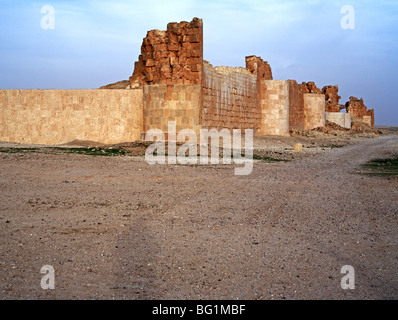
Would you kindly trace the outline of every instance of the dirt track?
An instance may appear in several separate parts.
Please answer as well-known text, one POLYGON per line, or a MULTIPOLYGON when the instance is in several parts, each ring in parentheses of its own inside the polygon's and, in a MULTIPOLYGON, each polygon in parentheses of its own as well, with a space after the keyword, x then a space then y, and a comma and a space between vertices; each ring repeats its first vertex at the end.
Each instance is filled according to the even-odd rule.
POLYGON ((234 176, 234 166, 214 166, 148 165, 142 157, 99 157, 59 154, 0 154, 0 299, 398 299, 398 180, 364 176, 355 173, 361 163, 398 149, 398 136, 390 136, 323 152, 313 156, 286 163, 256 163, 250 176, 234 176), (42 290, 40 270, 45 264, 55 267, 56 290, 42 290), (340 285, 343 275, 339 272, 344 265, 354 266, 356 275, 356 290, 343 290, 340 285))

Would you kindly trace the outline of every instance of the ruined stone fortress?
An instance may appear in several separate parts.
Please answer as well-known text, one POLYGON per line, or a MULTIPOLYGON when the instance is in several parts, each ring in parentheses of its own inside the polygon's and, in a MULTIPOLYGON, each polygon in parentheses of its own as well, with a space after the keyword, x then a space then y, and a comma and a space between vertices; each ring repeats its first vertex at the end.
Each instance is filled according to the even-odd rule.
POLYGON ((270 65, 257 56, 246 57, 246 68, 214 67, 203 59, 203 21, 195 17, 191 22, 169 23, 166 31, 153 30, 148 32, 143 41, 141 52, 135 65, 133 74, 128 81, 92 90, 0 90, 0 141, 41 144, 61 144, 76 140, 86 140, 112 144, 131 141, 142 140, 149 129, 160 129, 167 134, 169 121, 175 121, 177 132, 183 129, 191 129, 198 133, 202 129, 253 129, 256 135, 275 135, 288 136, 291 130, 306 130, 324 126, 326 120, 336 123, 345 128, 350 128, 352 119, 374 126, 374 111, 367 109, 362 100, 353 97, 344 105, 339 105, 338 86, 327 86, 320 90, 313 82, 299 84, 293 80, 274 80, 270 65))

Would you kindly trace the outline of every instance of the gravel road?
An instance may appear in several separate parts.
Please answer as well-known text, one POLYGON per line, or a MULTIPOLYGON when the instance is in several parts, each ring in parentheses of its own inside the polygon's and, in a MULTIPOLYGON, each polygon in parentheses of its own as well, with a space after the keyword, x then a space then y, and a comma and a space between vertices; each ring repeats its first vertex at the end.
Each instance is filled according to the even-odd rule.
POLYGON ((332 150, 306 158, 284 163, 255 162, 252 174, 247 176, 234 176, 234 165, 204 166, 148 165, 142 157, 96 157, 74 154, 0 153, 0 299, 285 299, 398 299, 398 180, 358 174, 360 164, 372 159, 398 150, 398 136, 387 136, 332 150), (55 290, 43 290, 39 284, 43 276, 40 271, 44 265, 52 265, 55 271, 55 290), (341 286, 341 268, 348 265, 355 269, 355 290, 343 290, 341 286))

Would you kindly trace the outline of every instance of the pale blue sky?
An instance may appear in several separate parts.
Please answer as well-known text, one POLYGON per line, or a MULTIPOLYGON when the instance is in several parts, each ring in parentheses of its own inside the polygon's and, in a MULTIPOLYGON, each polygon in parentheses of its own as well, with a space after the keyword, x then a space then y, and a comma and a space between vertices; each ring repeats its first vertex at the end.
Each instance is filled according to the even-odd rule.
POLYGON ((291 1, 264 0, 232 1, 223 0, 207 1, 180 0, 112 1, 95 0, 77 1, 38 1, 0 0, 0 89, 69 89, 94 88, 128 78, 140 53, 140 48, 147 31, 153 29, 165 30, 168 22, 191 21, 193 17, 203 18, 204 22, 204 58, 214 65, 244 66, 245 56, 258 55, 271 64, 274 78, 280 80, 315 81, 318 87, 339 84, 342 105, 352 96, 363 97, 366 105, 376 111, 376 125, 398 125, 398 110, 395 98, 396 75, 398 68, 398 1, 323 1, 313 0, 291 1), (340 12, 343 5, 351 5, 355 10, 355 30, 342 30, 340 22, 344 15, 340 12), (42 13, 41 8, 45 5, 52 5, 55 11, 55 30, 45 30, 41 28, 42 13))

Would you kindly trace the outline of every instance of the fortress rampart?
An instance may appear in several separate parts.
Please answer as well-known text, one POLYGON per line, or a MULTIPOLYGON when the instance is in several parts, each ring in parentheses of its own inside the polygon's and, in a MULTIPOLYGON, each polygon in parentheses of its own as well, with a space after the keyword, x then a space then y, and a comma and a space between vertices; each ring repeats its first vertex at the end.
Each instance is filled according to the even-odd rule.
POLYGON ((195 17, 191 22, 169 23, 166 31, 156 30, 149 31, 143 41, 140 54, 134 66, 134 71, 129 80, 94 90, 0 90, 0 140, 9 142, 43 144, 61 144, 76 140, 87 140, 105 143, 118 143, 143 139, 148 130, 159 129, 167 133, 169 121, 176 121, 176 130, 191 129, 198 133, 202 129, 253 129, 256 135, 275 135, 288 136, 291 130, 306 130, 324 126, 326 119, 347 128, 351 128, 351 118, 374 126, 374 110, 368 110, 361 99, 351 97, 345 106, 339 105, 338 86, 326 86, 321 90, 312 82, 299 84, 294 80, 274 80, 270 64, 256 56, 245 57, 245 68, 215 67, 203 59, 203 21, 195 17), (348 114, 340 113, 345 108, 348 114))

